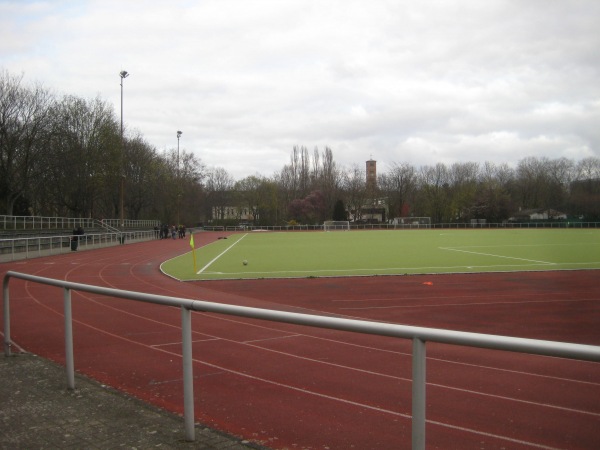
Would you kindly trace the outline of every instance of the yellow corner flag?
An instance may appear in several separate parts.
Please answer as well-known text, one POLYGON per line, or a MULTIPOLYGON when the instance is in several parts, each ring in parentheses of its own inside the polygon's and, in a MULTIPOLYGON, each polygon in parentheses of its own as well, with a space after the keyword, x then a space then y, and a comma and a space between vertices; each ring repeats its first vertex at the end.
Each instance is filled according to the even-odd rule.
POLYGON ((196 260, 195 251, 193 234, 190 234, 190 245, 192 250, 194 269, 195 274, 197 271, 196 260))

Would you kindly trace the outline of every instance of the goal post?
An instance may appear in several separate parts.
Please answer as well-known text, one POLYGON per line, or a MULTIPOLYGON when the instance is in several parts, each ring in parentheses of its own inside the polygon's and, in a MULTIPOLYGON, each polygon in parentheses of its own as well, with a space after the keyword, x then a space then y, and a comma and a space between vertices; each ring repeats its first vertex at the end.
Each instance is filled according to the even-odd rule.
POLYGON ((392 223, 397 228, 431 228, 431 217, 398 217, 393 219, 392 223))
POLYGON ((350 222, 348 221, 325 221, 323 225, 324 232, 325 231, 345 231, 350 230, 350 222))

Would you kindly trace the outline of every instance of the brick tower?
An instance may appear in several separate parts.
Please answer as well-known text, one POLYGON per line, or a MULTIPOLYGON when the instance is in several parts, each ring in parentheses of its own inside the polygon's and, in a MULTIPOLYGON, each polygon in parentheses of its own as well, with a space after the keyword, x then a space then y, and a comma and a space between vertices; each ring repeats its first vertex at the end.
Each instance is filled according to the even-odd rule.
POLYGON ((372 192, 375 190, 377 183, 376 165, 376 161, 371 158, 370 160, 366 161, 366 179, 367 189, 372 192))

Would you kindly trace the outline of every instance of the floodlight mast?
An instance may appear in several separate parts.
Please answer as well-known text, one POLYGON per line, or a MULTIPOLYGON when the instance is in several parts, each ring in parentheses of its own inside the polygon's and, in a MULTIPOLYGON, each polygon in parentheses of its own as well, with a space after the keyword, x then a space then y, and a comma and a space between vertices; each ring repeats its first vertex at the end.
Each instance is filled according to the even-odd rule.
POLYGON ((119 74, 121 79, 121 119, 120 134, 121 140, 120 163, 121 174, 120 179, 120 223, 122 229, 124 226, 124 180, 125 176, 124 165, 124 149, 123 126, 123 80, 130 75, 126 70, 122 70, 119 74))
POLYGON ((176 134, 177 138, 177 162, 176 160, 177 168, 177 221, 176 225, 179 229, 180 223, 180 194, 181 196, 180 187, 180 171, 179 146, 180 138, 183 132, 178 130, 176 134))

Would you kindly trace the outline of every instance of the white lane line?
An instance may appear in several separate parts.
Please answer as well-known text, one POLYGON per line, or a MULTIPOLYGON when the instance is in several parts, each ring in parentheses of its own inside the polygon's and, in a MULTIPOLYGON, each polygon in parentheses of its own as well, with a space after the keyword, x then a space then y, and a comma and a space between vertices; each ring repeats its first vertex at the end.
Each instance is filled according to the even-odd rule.
MULTIPOLYGON (((275 340, 287 339, 289 338, 302 336, 304 335, 296 334, 291 334, 293 335, 281 336, 254 340, 246 341, 241 342, 244 344, 252 344, 258 342, 272 341, 275 340)), ((263 347, 259 347, 257 348, 261 348, 263 347)), ((231 341, 234 342, 236 341, 231 341)))
MULTIPOLYGON (((406 414, 395 411, 326 394, 317 392, 252 375, 197 359, 193 359, 194 362, 218 369, 222 371, 284 388, 327 399, 364 408, 394 415, 409 419, 413 418, 410 414, 406 414)), ((524 441, 500 435, 480 431, 437 421, 427 420, 428 423, 447 428, 454 429, 473 434, 485 436, 516 443, 529 445, 533 447, 551 450, 556 450, 552 447, 549 447, 532 442, 524 441)), ((182 357, 179 353, 141 343, 107 331, 78 320, 73 321, 106 334, 135 344, 179 357, 182 357)), ((130 315, 153 321, 155 320, 134 314, 130 313, 130 315)), ((597 415, 596 413, 584 411, 574 411, 586 414, 597 415)), ((567 410, 569 409, 551 405, 547 405, 554 408, 567 410)), ((353 370, 364 372, 370 372, 362 369, 350 368, 353 370)), ((297 356, 293 356, 300 359, 311 359, 297 356)), ((321 361, 317 361, 322 364, 331 364, 321 361)), ((375 371, 374 374, 386 376, 375 371)), ((36 302, 39 302, 37 298, 33 297, 36 302)), ((402 380, 410 381, 409 380, 400 378, 402 380)), ((546 405, 539 404, 541 407, 546 405)), ((164 324, 173 327, 173 325, 164 324)), ((395 377, 387 375, 392 378, 396 378, 395 377)), ((440 384, 436 387, 442 387, 440 384)), ((461 388, 452 388, 459 390, 461 388)))
POLYGON ((444 250, 459 252, 478 255, 495 257, 500 258, 517 260, 530 262, 543 264, 550 265, 556 265, 556 263, 549 262, 515 257, 505 256, 494 254, 479 252, 470 251, 457 249, 455 248, 439 247, 439 249, 444 250))
POLYGON ((206 269, 232 248, 249 234, 244 234, 243 236, 231 245, 225 249, 222 253, 217 256, 201 269, 197 273, 197 274, 201 274, 206 269))
MULTIPOLYGON (((536 373, 483 365, 468 363, 440 358, 431 357, 427 357, 428 360, 457 365, 516 374, 520 375, 538 377, 544 379, 556 380, 587 385, 600 386, 599 383, 536 373)), ((412 354, 393 350, 384 349, 372 346, 362 345, 354 343, 307 334, 295 334, 296 337, 303 337, 356 348, 382 352, 400 356, 412 357, 412 354)), ((252 324, 228 317, 218 317, 219 321, 220 320, 237 324, 248 327, 280 332, 284 331, 258 324, 252 324)), ((290 354, 263 347, 256 346, 251 344, 245 344, 260 348, 264 350, 288 355, 302 359, 307 358, 298 355, 290 354)), ((353 370, 370 373, 372 372, 353 367, 343 366, 353 370)), ((332 364, 318 359, 319 363, 332 364)), ((239 342, 223 338, 219 338, 226 341, 239 342)), ((581 363, 597 364, 593 362, 583 362, 581 363)), ((388 375, 377 373, 385 377, 388 375)), ((197 313, 207 316, 209 314, 197 313)), ((212 315, 211 318, 218 318, 212 315)), ((541 357, 545 359, 551 357, 541 357)))
MULTIPOLYGON (((194 362, 200 364, 232 374, 257 381, 294 391, 354 406, 361 408, 401 417, 407 419, 412 419, 412 415, 407 413, 403 413, 376 406, 358 402, 318 392, 256 376, 234 370, 221 366, 197 359, 193 359, 194 362)), ((549 450, 558 450, 557 448, 547 446, 533 442, 517 439, 506 436, 490 433, 437 421, 429 420, 425 421, 430 424, 474 434, 529 446, 549 450)), ((181 357, 178 353, 157 349, 160 351, 181 357)))
POLYGON ((534 304, 559 303, 572 303, 579 302, 598 301, 600 298, 591 298, 587 299, 578 299, 572 300, 568 299, 550 300, 537 300, 513 302, 475 302, 459 303, 437 304, 427 304, 397 305, 375 306, 353 307, 343 307, 337 309, 339 310, 364 310, 387 309, 418 308, 432 308, 458 306, 460 307, 467 306, 480 306, 509 305, 534 304))
MULTIPOLYGON (((177 342, 170 342, 158 344, 149 344, 150 347, 155 348, 167 346, 171 346, 176 345, 181 346, 183 342, 179 341, 175 341, 177 342)), ((222 340, 220 338, 216 337, 209 337, 211 338, 201 339, 196 339, 192 341, 192 343, 205 342, 222 340)))

